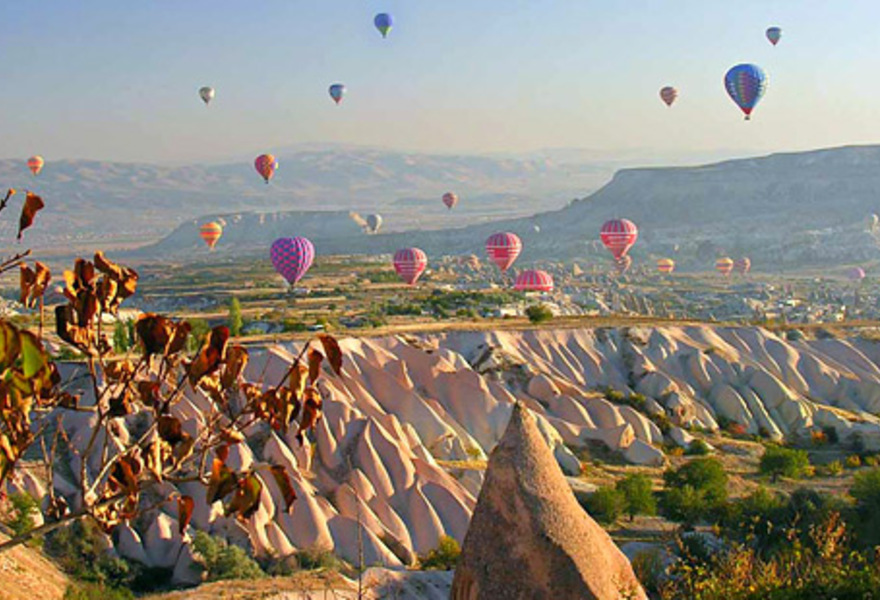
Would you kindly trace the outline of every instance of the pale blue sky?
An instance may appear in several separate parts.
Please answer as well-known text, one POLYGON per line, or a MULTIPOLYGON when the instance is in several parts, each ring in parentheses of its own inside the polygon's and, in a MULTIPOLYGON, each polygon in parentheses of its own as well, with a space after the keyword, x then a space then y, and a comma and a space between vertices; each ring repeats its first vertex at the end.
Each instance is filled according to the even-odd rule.
POLYGON ((0 157, 95 158, 112 160, 191 161, 239 156, 278 146, 308 142, 341 142, 440 152, 520 152, 543 148, 580 147, 613 153, 644 148, 658 156, 732 148, 760 152, 880 141, 880 35, 880 4, 874 0, 600 0, 30 0, 0 2, 0 157), (768 71, 769 89, 752 122, 745 123, 722 89, 723 72, 738 62, 756 62, 768 71), (398 25, 384 42, 372 26, 373 14, 384 10, 393 13, 398 25), (348 86, 348 96, 339 108, 327 96, 328 85, 339 80, 348 86), (656 94, 666 83, 678 87, 681 98, 667 110, 656 94), (197 88, 206 84, 217 87, 216 101, 207 110, 197 98, 197 88), (784 40, 775 49, 763 38, 766 26, 781 25, 784 40))

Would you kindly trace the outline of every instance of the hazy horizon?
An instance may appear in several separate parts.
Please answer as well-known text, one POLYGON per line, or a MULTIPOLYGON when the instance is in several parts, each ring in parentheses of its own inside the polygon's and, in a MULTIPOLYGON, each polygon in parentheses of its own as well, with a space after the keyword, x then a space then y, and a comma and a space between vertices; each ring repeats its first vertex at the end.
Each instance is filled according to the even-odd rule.
POLYGON ((612 156, 649 150, 654 163, 684 155, 718 154, 735 147, 734 156, 880 142, 880 114, 874 107, 880 84, 870 74, 880 42, 867 24, 880 18, 880 5, 860 0, 841 6, 826 2, 748 0, 727 6, 689 0, 674 4, 636 0, 623 7, 600 3, 551 1, 545 3, 451 0, 439 5, 342 0, 331 6, 298 1, 266 0, 258 11, 231 0, 135 5, 99 0, 10 4, 0 10, 7 33, 0 41, 0 75, 5 85, 0 116, 0 156, 23 158, 39 152, 49 160, 62 157, 135 162, 183 163, 212 162, 271 148, 307 143, 354 144, 426 153, 461 154, 532 153, 555 148, 584 148, 612 156), (769 74, 769 91, 748 124, 727 97, 720 82, 728 67, 743 61, 759 63, 769 74), (371 25, 374 13, 393 12, 397 25, 385 41, 371 25), (662 85, 676 85, 681 96, 670 110, 656 96, 662 85), (326 87, 339 80, 349 89, 341 107, 331 103, 326 87), (210 107, 203 106, 196 93, 201 85, 214 85, 218 95, 210 107), (774 48, 763 37, 769 24, 783 27, 783 41, 774 48))

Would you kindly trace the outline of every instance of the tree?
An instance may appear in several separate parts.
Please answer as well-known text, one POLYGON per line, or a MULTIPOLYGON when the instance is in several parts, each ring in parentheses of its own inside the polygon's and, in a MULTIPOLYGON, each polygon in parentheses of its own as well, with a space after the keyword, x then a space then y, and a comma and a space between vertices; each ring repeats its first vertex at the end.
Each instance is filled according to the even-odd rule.
POLYGON ((230 331, 233 336, 239 336, 241 333, 243 325, 243 321, 240 302, 237 297, 232 297, 229 303, 227 322, 230 331))
POLYGON ((868 471, 856 474, 850 495, 857 500, 857 509, 861 526, 858 534, 861 541, 868 546, 880 545, 880 467, 868 471))
POLYGON ((613 487, 607 486, 602 486, 595 492, 586 499, 585 507, 591 516, 601 523, 608 525, 613 524, 621 515, 623 511, 625 501, 622 493, 613 487))
POLYGON ((425 556, 421 557, 419 561, 422 569, 427 570, 440 570, 449 571, 454 570, 459 558, 461 551, 459 544, 455 539, 449 536, 443 536, 440 539, 437 547, 429 551, 425 556))
POLYGON ((769 445, 761 457, 759 470, 762 474, 769 475, 774 482, 781 476, 792 478, 800 478, 807 474, 810 466, 809 456, 806 451, 787 448, 781 446, 769 445))
POLYGON ((118 320, 117 320, 114 326, 113 343, 113 347, 116 352, 121 354, 126 352, 129 350, 130 346, 128 331, 126 324, 118 320))
POLYGON ((616 490, 622 495, 624 511, 629 515, 631 522, 636 514, 653 515, 656 513, 656 501, 653 494, 651 481, 647 476, 640 474, 631 474, 616 483, 616 490))
POLYGON ((534 304, 526 308, 525 313, 529 320, 531 322, 536 324, 548 321, 553 317, 552 311, 545 304, 534 304))
POLYGON ((727 486, 728 477, 722 463, 715 458, 699 458, 682 465, 678 470, 670 470, 664 473, 665 490, 661 499, 661 505, 665 514, 671 518, 689 524, 693 524, 700 520, 717 518, 727 499, 727 486))

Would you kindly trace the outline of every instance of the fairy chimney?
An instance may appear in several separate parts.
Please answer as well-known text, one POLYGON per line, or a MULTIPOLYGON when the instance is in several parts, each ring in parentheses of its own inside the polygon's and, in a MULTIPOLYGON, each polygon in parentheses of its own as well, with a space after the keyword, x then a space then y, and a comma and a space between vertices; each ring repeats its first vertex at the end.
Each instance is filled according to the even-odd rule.
POLYGON ((461 556, 454 577, 451 600, 530 600, 534 599, 575 600, 647 600, 647 596, 635 576, 629 562, 606 533, 579 505, 537 427, 535 418, 524 405, 517 402, 503 437, 491 455, 484 483, 465 539, 461 556))

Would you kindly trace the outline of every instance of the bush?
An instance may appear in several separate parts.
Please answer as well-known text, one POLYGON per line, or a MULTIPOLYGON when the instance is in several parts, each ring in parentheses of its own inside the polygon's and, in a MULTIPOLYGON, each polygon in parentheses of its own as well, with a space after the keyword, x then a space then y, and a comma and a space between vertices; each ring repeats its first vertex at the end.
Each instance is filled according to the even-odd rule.
POLYGON ((702 520, 714 520, 719 517, 727 499, 727 474, 721 462, 712 458, 697 458, 675 470, 671 470, 664 473, 665 490, 661 499, 661 506, 664 512, 669 518, 690 525, 702 520))
POLYGON ((45 536, 44 549, 68 575, 83 582, 96 584, 100 587, 115 588, 131 588, 140 573, 139 566, 119 558, 115 558, 108 554, 107 540, 93 521, 77 521, 70 525, 58 529, 45 536))
POLYGON ((774 482, 781 476, 795 479, 804 477, 810 470, 809 456, 806 451, 792 449, 779 446, 772 445, 766 447, 765 452, 761 458, 759 470, 762 474, 769 475, 774 482))
POLYGON ((623 501, 623 509, 629 516, 631 521, 636 514, 652 515, 656 514, 656 501, 653 494, 651 481, 647 476, 639 474, 632 474, 617 482, 615 487, 617 492, 621 494, 623 501))
POLYGON ((859 537, 867 545, 880 545, 880 469, 876 468, 869 471, 862 472, 855 475, 853 485, 849 493, 857 502, 857 511, 861 526, 859 530, 859 537))
POLYGON ((554 317, 551 311, 545 304, 535 304, 526 308, 525 313, 530 322, 537 324, 551 320, 554 317))
POLYGON ((10 495, 9 500, 12 510, 12 517, 4 522, 12 531, 14 536, 22 535, 32 530, 35 526, 34 517, 39 514, 39 504, 29 494, 18 492, 10 495))
POLYGON ((78 583, 74 584, 70 584, 65 591, 64 600, 133 600, 136 596, 129 590, 111 587, 106 586, 102 584, 90 583, 78 583))
POLYGON ((130 347, 129 329, 125 323, 117 320, 114 326, 113 341, 112 345, 115 352, 120 354, 128 351, 130 347))
POLYGON ((861 467, 862 463, 861 459, 859 455, 848 455, 845 460, 845 467, 848 469, 855 469, 861 467))
POLYGON ((234 579, 256 579, 264 577, 264 573, 256 562, 240 547, 229 544, 221 538, 211 536, 203 531, 198 531, 194 539, 193 544, 194 550, 200 555, 207 572, 208 581, 214 581, 234 579))
POLYGON ((211 330, 210 324, 204 319, 195 318, 186 320, 190 324, 191 330, 190 334, 187 339, 187 351, 192 354, 198 350, 203 342, 206 336, 211 330))
POLYGON ((704 440, 700 439, 694 439, 688 446, 684 454, 691 456, 704 456, 710 454, 710 447, 704 440))
POLYGON ((420 567, 424 570, 434 570, 451 571, 455 569, 457 563, 461 553, 460 547, 457 541, 453 538, 449 536, 442 536, 439 541, 438 546, 419 558, 420 567))
POLYGON ((585 507, 589 514, 600 523, 607 525, 613 524, 620 517, 623 512, 625 504, 625 499, 622 493, 613 487, 607 486, 603 486, 585 500, 585 507))
POLYGON ((240 335, 243 325, 243 321, 240 302, 237 297, 232 297, 229 302, 227 322, 227 326, 229 327, 231 335, 236 336, 240 335))
POLYGON ((308 330, 308 327, 306 323, 302 321, 293 319, 284 319, 282 322, 282 328, 283 332, 304 332, 308 330))
POLYGON ((835 460, 825 465, 825 472, 830 476, 837 476, 841 475, 844 471, 844 466, 839 460, 835 460))

